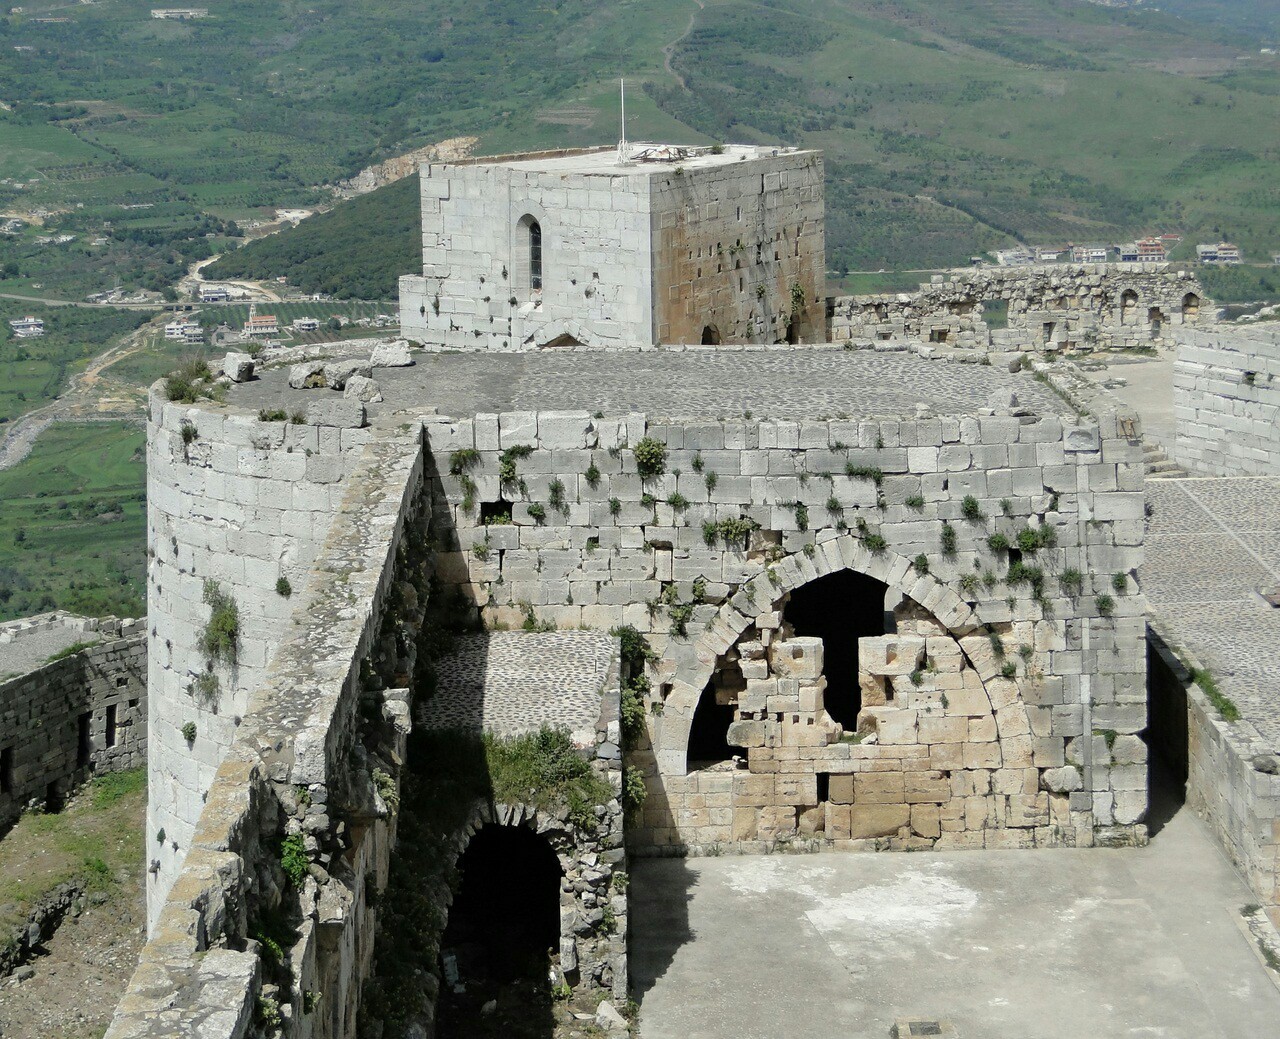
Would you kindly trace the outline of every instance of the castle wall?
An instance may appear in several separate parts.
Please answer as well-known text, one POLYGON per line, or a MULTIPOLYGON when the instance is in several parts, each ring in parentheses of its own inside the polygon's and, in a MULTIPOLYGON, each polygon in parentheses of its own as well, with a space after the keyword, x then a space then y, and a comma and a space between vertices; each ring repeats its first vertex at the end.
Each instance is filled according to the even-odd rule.
POLYGON ((167 402, 158 389, 151 394, 148 445, 148 683, 149 781, 147 833, 166 832, 164 843, 149 842, 148 919, 153 925, 189 848, 210 787, 288 625, 295 603, 276 589, 281 577, 300 592, 342 500, 343 480, 372 433, 349 424, 363 424, 362 408, 353 402, 313 403, 306 423, 262 422, 254 415, 209 405, 195 407, 167 402), (234 661, 212 659, 199 645, 212 611, 204 596, 208 580, 233 600, 239 612, 239 633, 234 661), (196 737, 188 742, 182 729, 194 724, 196 737))
POLYGON ((1134 572, 1142 557, 1143 503, 1140 451, 1132 421, 1104 414, 1097 425, 1015 416, 804 422, 649 422, 641 415, 602 420, 583 412, 526 412, 425 421, 444 497, 435 528, 457 532, 436 570, 491 624, 517 626, 534 617, 565 627, 631 624, 647 634, 659 655, 646 714, 647 735, 630 757, 650 787, 638 844, 656 847, 762 843, 806 833, 849 846, 897 846, 871 838, 898 837, 909 846, 1009 846, 1139 838, 1146 805, 1144 650, 1141 595, 1109 595, 1112 574, 1134 572), (870 670, 866 680, 895 692, 893 710, 870 711, 866 726, 878 739, 856 746, 825 716, 816 674, 796 675, 760 663, 772 643, 790 639, 780 616, 789 593, 841 568, 868 574, 925 611, 905 618, 903 633, 920 644, 920 683, 903 673, 870 670), (749 750, 747 772, 690 772, 688 748, 694 713, 717 671, 741 671, 731 688, 738 730, 731 742, 749 750), (995 533, 1014 541, 1027 526, 1052 528, 1054 542, 1020 561, 1037 573, 1010 581, 1010 557, 987 544, 995 533), (853 836, 853 810, 888 796, 898 824, 853 836), (667 445, 663 475, 641 479, 632 450, 647 436, 667 445), (884 771, 890 755, 900 763, 886 795, 846 789, 852 773, 884 771), (504 499, 511 503, 511 523, 483 523, 504 499), (1114 757, 1099 730, 1120 734, 1124 757, 1114 757), (723 521, 756 527, 725 539, 723 521), (938 806, 915 825, 915 803, 938 806), (975 499, 979 517, 963 516, 966 496, 975 499), (990 634, 1000 635, 1006 656, 996 657, 990 634))
MULTIPOLYGON (((29 803, 37 802, 43 807, 51 798, 56 802, 89 777, 143 766, 147 758, 145 622, 110 620, 98 623, 86 636, 101 638, 100 643, 0 683, 0 830, 9 826, 29 803)), ((15 629, 26 622, 0 626, 22 637, 15 629)))
POLYGON ((606 177, 480 163, 472 165, 423 165, 421 172, 423 231, 423 276, 400 279, 402 334, 433 349, 508 351, 538 349, 562 337, 596 348, 619 348, 652 342, 652 275, 649 261, 650 211, 648 175, 640 171, 606 177), (538 221, 542 235, 543 288, 537 293, 529 286, 528 233, 520 222, 529 216, 538 221))
POLYGON ((713 329, 719 343, 812 342, 825 340, 825 262, 823 164, 819 153, 809 152, 777 155, 710 169, 673 171, 652 178, 654 300, 656 343, 694 344, 703 342, 704 329, 713 329))
MULTIPOLYGON (((323 552, 316 554, 292 604, 295 622, 278 628, 274 656, 264 667, 202 796, 194 834, 152 923, 150 939, 107 1033, 113 1039, 197 1034, 226 1039, 261 1034, 271 1016, 289 1022, 289 1034, 304 1039, 337 1039, 353 1035, 362 984, 372 967, 378 891, 385 887, 395 837, 400 765, 407 747, 409 690, 395 683, 412 679, 426 600, 427 511, 424 506, 420 430, 410 430, 361 448, 351 443, 323 552), (286 871, 285 840, 299 842, 306 866, 293 879, 286 871), (264 936, 280 944, 284 957, 263 950, 264 936), (291 918, 298 922, 284 934, 270 921, 291 918)), ((192 421, 227 419, 221 430, 228 441, 207 446, 235 446, 245 428, 230 417, 202 411, 188 416, 192 421)), ((281 429, 280 445, 306 431, 281 429)), ((155 440, 167 439, 163 419, 152 430, 155 440)))
POLYGON ((1192 473, 1223 476, 1272 475, 1280 473, 1280 440, 1277 436, 1277 424, 1280 419, 1280 332, 1262 327, 1198 332, 1185 337, 1179 345, 1174 373, 1175 461, 1192 473))
POLYGON ((1096 350, 1148 349, 1171 344, 1185 325, 1211 324, 1216 312, 1195 277, 1162 264, 1059 265, 1033 267, 979 268, 936 275, 917 292, 839 297, 834 300, 830 336, 833 341, 911 338, 967 349, 996 349, 1075 353, 1096 350), (1007 303, 1007 328, 992 330, 984 319, 984 301, 1007 303))

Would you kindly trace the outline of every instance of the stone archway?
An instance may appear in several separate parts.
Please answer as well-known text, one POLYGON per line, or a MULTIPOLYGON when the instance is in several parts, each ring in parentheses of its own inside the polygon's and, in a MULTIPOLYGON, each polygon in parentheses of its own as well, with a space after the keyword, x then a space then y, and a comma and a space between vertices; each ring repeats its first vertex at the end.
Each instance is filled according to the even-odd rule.
POLYGON ((671 807, 670 826, 661 843, 694 845, 812 837, 834 842, 900 848, 1017 846, 1074 842, 1069 794, 1083 785, 1081 770, 1051 752, 1051 713, 1041 708, 1033 718, 1021 693, 1032 656, 1005 650, 954 591, 888 552, 872 553, 848 535, 826 541, 811 554, 790 557, 739 591, 695 645, 695 662, 678 669, 654 736, 664 803, 671 807), (855 731, 835 721, 825 709, 826 678, 822 639, 792 635, 781 610, 791 593, 842 569, 869 573, 902 597, 894 612, 896 631, 859 638, 858 678, 863 699, 855 731), (742 672, 727 741, 743 751, 736 759, 689 772, 684 759, 690 719, 712 675, 734 667, 742 672))

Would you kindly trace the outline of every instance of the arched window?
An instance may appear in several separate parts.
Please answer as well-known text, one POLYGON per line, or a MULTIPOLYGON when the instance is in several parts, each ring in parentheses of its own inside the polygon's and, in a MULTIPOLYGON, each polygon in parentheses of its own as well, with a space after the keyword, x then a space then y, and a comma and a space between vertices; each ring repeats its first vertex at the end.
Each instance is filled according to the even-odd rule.
POLYGON ((533 292, 541 292, 543 275, 542 256, 542 234, 540 224, 535 220, 530 220, 528 227, 529 239, 529 255, 530 287, 533 292))

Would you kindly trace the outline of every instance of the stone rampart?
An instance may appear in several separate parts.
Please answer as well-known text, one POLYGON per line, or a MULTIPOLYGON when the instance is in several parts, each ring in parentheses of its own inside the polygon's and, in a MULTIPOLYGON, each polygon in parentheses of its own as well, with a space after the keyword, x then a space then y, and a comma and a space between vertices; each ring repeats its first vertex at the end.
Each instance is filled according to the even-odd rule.
POLYGON ((164 831, 168 839, 149 848, 148 919, 153 924, 190 845, 206 794, 280 642, 295 606, 289 592, 302 587, 347 492, 343 481, 371 439, 359 402, 337 400, 310 405, 307 422, 263 422, 255 414, 224 408, 169 403, 157 388, 151 393, 148 447, 148 578, 150 718, 148 834, 164 831), (238 633, 231 650, 213 654, 201 642, 213 610, 206 594, 213 589, 228 598, 238 612, 238 633), (183 731, 192 724, 199 738, 189 741, 183 731))
POLYGON ((594 418, 586 411, 494 414, 425 420, 441 496, 434 525, 448 543, 436 570, 491 626, 545 620, 562 627, 632 625, 648 635, 658 657, 646 706, 646 736, 629 757, 649 789, 638 846, 684 848, 814 835, 841 846, 1022 846, 1141 839, 1146 800, 1143 597, 1109 594, 1114 574, 1131 574, 1142 560, 1143 506, 1141 454, 1134 421, 1111 413, 1088 421, 1014 414, 795 422, 651 421, 642 415, 594 418), (788 597, 827 575, 848 570, 878 583, 886 607, 901 616, 897 644, 880 647, 879 670, 868 664, 857 725, 834 725, 823 701, 821 657, 802 650, 798 672, 786 661, 788 597), (707 697, 733 714, 730 742, 747 764, 707 772, 691 761, 691 730, 707 697), (635 449, 656 442, 666 450, 660 473, 639 473, 635 449), (852 831, 852 806, 897 805, 856 832, 852 831), (855 773, 891 771, 885 791, 858 793, 855 773), (916 667, 890 666, 906 638, 916 667))
POLYGON ((57 805, 78 784, 91 776, 143 766, 147 756, 146 642, 144 621, 96 620, 50 615, 0 626, 0 638, 10 650, 54 627, 73 631, 64 637, 68 649, 82 641, 98 643, 57 659, 41 663, 0 684, 0 829, 7 828, 28 804, 57 805))
POLYGON ((1280 417, 1280 330, 1257 327, 1244 328, 1225 326, 1184 336, 1179 344, 1174 375, 1174 402, 1176 429, 1174 459, 1193 474, 1226 476, 1273 475, 1280 473, 1280 438, 1277 434, 1280 417))
POLYGON ((963 349, 1076 353, 1097 350, 1148 349, 1173 343, 1184 326, 1212 322, 1216 311, 1193 275, 1161 264, 1058 265, 1028 267, 963 269, 935 276, 916 292, 838 297, 832 301, 829 336, 832 341, 916 339, 963 349), (1007 305, 1007 326, 994 329, 984 319, 984 303, 1007 305))
MULTIPOLYGON (((152 936, 108 1033, 111 1037, 205 1035, 218 1038, 277 1033, 283 1025, 293 1037, 350 1036, 362 982, 372 963, 376 889, 384 887, 395 830, 394 802, 409 724, 407 704, 426 592, 426 515, 422 501, 421 433, 387 431, 380 441, 356 448, 345 462, 346 480, 323 485, 338 490, 323 552, 313 557, 292 605, 294 622, 276 627, 277 649, 236 717, 229 746, 218 749, 215 773, 195 795, 202 807, 182 864, 152 924, 152 936)), ((323 428, 281 430, 282 440, 311 435, 341 441, 341 433, 323 428)), ((210 444, 213 453, 261 433, 229 422, 231 442, 210 444)), ((152 437, 168 444, 168 430, 153 423, 152 437)), ((196 727, 193 751, 212 736, 196 727)), ((292 543, 292 531, 275 533, 281 548, 292 543)), ((220 418, 202 410, 193 421, 220 418)))

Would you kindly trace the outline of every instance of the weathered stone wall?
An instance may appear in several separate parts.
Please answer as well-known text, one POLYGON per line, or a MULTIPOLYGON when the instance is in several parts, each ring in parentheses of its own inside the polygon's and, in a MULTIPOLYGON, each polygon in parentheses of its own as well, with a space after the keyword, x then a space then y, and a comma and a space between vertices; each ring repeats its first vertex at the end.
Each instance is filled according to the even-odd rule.
POLYGON ((1209 702, 1184 665, 1157 633, 1152 636, 1153 663, 1151 676, 1153 698, 1185 702, 1188 745, 1187 804, 1204 820, 1239 869, 1274 923, 1280 924, 1280 763, 1272 747, 1247 721, 1225 722, 1209 702))
POLYGON ((1229 476, 1280 474, 1280 330, 1257 327, 1247 328, 1223 327, 1184 336, 1179 344, 1174 374, 1174 403, 1176 426, 1174 460, 1193 474, 1229 476))
POLYGON ((653 253, 655 343, 703 343, 705 338, 724 343, 820 342, 825 339, 824 167, 820 153, 804 152, 746 161, 709 169, 674 171, 652 179, 653 253))
POLYGON ((363 426, 363 406, 353 400, 311 404, 308 423, 262 422, 253 414, 209 404, 197 407, 167 402, 157 387, 151 392, 148 446, 149 799, 147 833, 166 832, 167 841, 149 846, 148 921, 154 922, 191 843, 207 792, 283 636, 296 603, 276 590, 281 577, 300 589, 339 509, 346 488, 342 482, 372 434, 363 426), (239 638, 233 660, 214 660, 200 647, 201 635, 212 614, 204 592, 210 580, 235 601, 239 615, 239 638), (196 738, 189 742, 182 733, 188 723, 195 725, 196 738))
POLYGON ((699 342, 707 326, 724 342, 785 342, 793 318, 792 336, 811 342, 823 338, 824 257, 822 163, 815 152, 768 154, 756 149, 732 148, 712 159, 593 168, 572 161, 593 154, 607 165, 613 149, 541 154, 422 166, 423 273, 400 278, 401 333, 431 349, 518 351, 553 346, 584 346, 596 349, 633 349, 662 343, 699 342), (542 234, 542 287, 535 291, 529 276, 529 219, 537 222, 542 234))
POLYGON ((315 558, 293 604, 295 622, 279 628, 279 646, 248 701, 210 782, 199 794, 203 808, 182 865, 153 924, 151 939, 107 1034, 114 1038, 195 1034, 221 1038, 277 1034, 283 1026, 292 1037, 345 1037, 352 1034, 362 981, 371 968, 377 889, 384 887, 395 830, 394 802, 409 723, 408 703, 429 573, 420 431, 384 431, 382 439, 357 452, 333 512, 323 553, 315 558), (298 883, 286 880, 282 853, 284 840, 300 841, 307 868, 298 883), (283 959, 263 951, 267 936, 282 947, 283 959))
POLYGON ((1079 265, 1060 264, 1034 267, 965 269, 935 276, 917 292, 841 297, 834 299, 829 337, 834 341, 916 339, 967 349, 996 349, 1075 353, 1096 350, 1141 349, 1173 344, 1184 325, 1211 324, 1217 312, 1192 274, 1171 269, 1165 264, 1079 265), (983 319, 984 301, 1007 303, 1007 328, 993 331, 983 319))
POLYGON ((90 776, 139 767, 145 763, 147 750, 146 714, 147 708, 145 622, 108 620, 92 622, 85 639, 101 638, 102 642, 0 684, 0 830, 10 825, 28 804, 56 802, 90 776))
POLYGON ((488 623, 518 625, 529 615, 566 627, 632 624, 649 635, 659 655, 647 717, 649 743, 631 756, 650 786, 639 843, 667 848, 758 841, 809 831, 851 842, 836 775, 887 770, 886 758, 899 758, 893 804, 939 804, 938 816, 921 811, 919 831, 902 822, 890 836, 954 846, 1075 843, 1139 837, 1146 805, 1145 750, 1138 739, 1123 741, 1121 760, 1093 732, 1139 733, 1146 726, 1142 602, 1138 594, 1109 599, 1110 574, 1135 571, 1142 555, 1143 501, 1140 450, 1133 422, 1107 413, 1094 423, 1015 415, 809 422, 648 422, 643 415, 594 419, 587 413, 523 413, 426 420, 428 439, 448 504, 435 526, 457 537, 440 556, 439 578, 465 592, 488 623), (936 672, 909 691, 900 672, 868 673, 883 688, 891 676, 895 712, 869 710, 866 729, 885 730, 870 746, 855 746, 824 718, 816 691, 782 686, 785 670, 751 674, 752 681, 779 681, 777 692, 747 692, 746 665, 785 637, 780 613, 789 594, 825 574, 846 569, 870 575, 926 611, 905 634, 917 643, 934 636, 936 672), (741 657, 736 710, 741 721, 755 721, 746 773, 690 773, 687 749, 693 716, 712 676, 741 657), (997 533, 1014 542, 1024 529, 1051 529, 1046 546, 1020 560, 1022 580, 1008 572, 1012 558, 987 543, 997 533), (641 479, 632 450, 647 436, 666 444, 664 473, 641 479), (928 799, 906 789, 908 773, 927 786, 928 799), (511 523, 486 523, 506 502, 511 523), (816 797, 820 773, 828 774, 828 797, 816 797), (1003 660, 993 653, 992 633, 1006 646, 1003 660), (742 524, 736 534, 706 525, 742 524), (978 513, 963 515, 968 496, 978 513))

